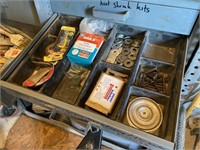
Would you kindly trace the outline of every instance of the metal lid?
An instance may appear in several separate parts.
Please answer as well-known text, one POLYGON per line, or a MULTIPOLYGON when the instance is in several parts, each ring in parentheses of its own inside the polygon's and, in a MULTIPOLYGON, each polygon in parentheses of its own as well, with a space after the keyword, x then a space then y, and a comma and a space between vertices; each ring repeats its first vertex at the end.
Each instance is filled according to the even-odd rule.
POLYGON ((133 99, 129 104, 127 110, 127 120, 130 126, 143 130, 147 132, 153 132, 159 128, 162 122, 163 118, 162 110, 161 109, 159 105, 151 99, 146 97, 140 97, 133 99))

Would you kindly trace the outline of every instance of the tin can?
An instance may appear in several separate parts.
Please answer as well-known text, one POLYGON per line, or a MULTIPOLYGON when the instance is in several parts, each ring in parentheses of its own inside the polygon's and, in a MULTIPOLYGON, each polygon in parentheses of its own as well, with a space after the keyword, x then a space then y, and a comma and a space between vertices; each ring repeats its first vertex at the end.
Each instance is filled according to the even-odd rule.
POLYGON ((133 127, 144 131, 147 132, 153 133, 154 132, 159 128, 162 123, 163 119, 163 114, 161 109, 159 105, 153 100, 149 98, 145 97, 137 97, 130 102, 127 108, 127 110, 126 115, 128 124, 133 127))

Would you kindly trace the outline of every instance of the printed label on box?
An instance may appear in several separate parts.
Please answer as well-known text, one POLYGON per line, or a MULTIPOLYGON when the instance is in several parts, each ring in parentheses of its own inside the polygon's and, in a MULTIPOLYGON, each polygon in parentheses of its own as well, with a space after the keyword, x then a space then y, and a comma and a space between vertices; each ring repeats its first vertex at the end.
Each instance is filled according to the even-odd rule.
POLYGON ((94 104, 94 103, 100 105, 109 112, 111 111, 123 86, 124 85, 124 81, 117 78, 113 76, 103 73, 102 74, 99 80, 91 94, 86 104, 87 105, 97 110, 99 109, 94 107, 97 105, 91 105, 91 103, 94 104))
POLYGON ((104 37, 99 35, 91 34, 83 32, 84 33, 80 33, 80 34, 76 40, 74 44, 70 50, 67 55, 70 61, 70 62, 75 63, 86 66, 88 66, 92 63, 98 52, 100 48, 104 41, 104 37))
POLYGON ((84 58, 88 59, 90 55, 90 53, 89 52, 81 51, 78 56, 84 58))
POLYGON ((94 44, 82 41, 78 41, 74 44, 73 48, 75 48, 90 52, 92 53, 96 47, 96 45, 94 44))

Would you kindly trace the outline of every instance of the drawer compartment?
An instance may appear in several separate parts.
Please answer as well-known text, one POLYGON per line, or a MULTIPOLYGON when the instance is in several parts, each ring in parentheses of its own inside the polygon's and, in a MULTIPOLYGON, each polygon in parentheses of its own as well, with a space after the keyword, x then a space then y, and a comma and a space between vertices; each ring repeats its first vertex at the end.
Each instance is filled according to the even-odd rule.
POLYGON ((1 77, 2 77, 7 73, 9 69, 13 64, 17 62, 18 59, 30 50, 31 46, 33 46, 35 42, 36 41, 32 39, 36 38, 37 33, 38 34, 42 34, 39 31, 41 30, 42 26, 39 26, 27 24, 10 20, 4 19, 1 20, 0 29, 1 31, 0 36, 1 40, 0 45, 1 56, 0 57, 1 60, 0 65, 0 69, 1 77), (8 35, 4 35, 3 32, 7 32, 8 35))
MULTIPOLYGON (((148 98, 149 98, 155 102, 161 110, 162 111, 162 115, 159 117, 161 121, 160 120, 158 124, 161 123, 161 124, 158 129, 157 126, 154 131, 154 129, 147 131, 143 130, 146 132, 150 132, 149 133, 160 137, 163 138, 165 137, 167 130, 167 124, 171 123, 168 120, 168 114, 170 101, 169 97, 165 96, 158 95, 148 90, 144 90, 140 88, 133 86, 132 85, 129 89, 128 96, 126 100, 124 101, 128 101, 128 105, 129 104, 131 100, 136 100, 134 99, 139 98, 142 100, 138 101, 138 104, 140 105, 135 105, 135 112, 138 113, 133 115, 137 116, 138 114, 138 118, 134 118, 139 122, 140 126, 141 127, 148 127, 153 124, 149 124, 149 126, 145 126, 145 123, 146 123, 147 125, 149 120, 149 122, 154 118, 158 116, 152 116, 158 114, 152 114, 152 112, 156 110, 152 110, 152 107, 153 109, 152 103, 148 105, 149 104, 142 105, 142 103, 143 99, 148 98), (142 111, 145 114, 141 115, 142 111), (144 120, 144 125, 141 121, 144 120), (146 120, 147 122, 145 122, 146 120), (142 118, 143 117, 145 118, 142 118)), ((124 110, 124 115, 122 119, 122 123, 127 125, 130 126, 131 126, 128 120, 127 107, 125 112, 124 110)), ((143 129, 139 129, 137 130, 141 130, 143 129)), ((136 129, 138 128, 136 127, 135 127, 136 129)))
MULTIPOLYGON (((125 139, 130 142, 134 142, 145 147, 155 149, 173 149, 176 137, 173 132, 176 132, 177 121, 177 117, 179 106, 179 100, 182 74, 183 74, 184 57, 186 49, 185 48, 185 39, 178 35, 159 32, 157 40, 157 31, 137 28, 116 23, 108 39, 104 44, 100 52, 96 57, 91 67, 85 68, 80 71, 80 66, 77 67, 68 60, 67 55, 68 49, 66 52, 64 58, 55 65, 54 72, 50 79, 43 84, 34 88, 22 87, 23 82, 29 77, 38 66, 46 65, 46 63, 34 63, 41 60, 46 53, 45 49, 47 45, 56 41, 60 29, 62 25, 75 26, 77 33, 69 47, 72 45, 78 35, 79 25, 82 19, 81 17, 65 16, 58 16, 58 17, 38 41, 31 50, 16 68, 8 78, 7 80, 2 82, 3 88, 7 90, 7 92, 29 102, 37 104, 37 102, 49 105, 65 114, 65 113, 76 121, 80 119, 86 122, 93 122, 101 125, 104 131, 125 139), (106 115, 89 107, 85 104, 95 87, 100 77, 102 72, 106 72, 108 68, 128 76, 124 85, 110 114, 106 115), (150 133, 134 127, 131 127, 126 119, 127 114, 126 113, 131 96, 134 99, 138 97, 146 97, 151 99, 158 104, 161 109, 163 116, 162 122, 155 132, 150 133), (141 42, 140 49, 137 55, 134 66, 130 68, 106 62, 108 55, 116 36, 118 33, 122 33, 128 36, 139 39, 141 42), (148 48, 150 44, 157 45, 161 44, 164 50, 169 48, 169 47, 174 49, 174 55, 168 59, 162 57, 146 56, 148 48), (152 90, 145 85, 141 85, 142 80, 141 73, 145 73, 151 85, 152 81, 160 77, 161 80, 156 88, 152 90), (165 85, 165 90, 159 90, 163 88, 163 81, 165 85), (79 70, 80 72, 74 75, 74 71, 79 70), (73 71, 74 77, 70 76, 73 71), (165 82, 164 76, 167 78, 165 82)), ((129 148, 128 143, 124 148, 129 148)), ((54 120, 60 119, 55 116, 54 120)))
POLYGON ((181 47, 180 48, 181 44, 182 40, 181 40, 180 36, 176 36, 172 34, 162 33, 164 34, 162 34, 158 32, 149 32, 149 35, 144 49, 143 56, 144 57, 148 58, 165 62, 172 63, 176 63, 177 60, 175 59, 178 57, 178 53, 181 47))
POLYGON ((128 81, 130 73, 130 71, 125 69, 121 67, 117 67, 117 66, 105 63, 98 63, 93 69, 83 89, 78 101, 77 106, 78 106, 85 109, 89 111, 91 111, 95 113, 102 114, 92 109, 85 105, 86 100, 87 100, 94 89, 95 86, 102 72, 106 72, 107 69, 110 69, 116 71, 125 75, 127 75, 126 80, 127 80, 123 86, 122 90, 121 90, 120 94, 117 99, 111 113, 108 116, 108 118, 115 119, 116 114, 118 113, 119 108, 118 104, 119 106, 121 104, 123 100, 122 96, 120 96, 121 94, 123 95, 123 93, 126 88, 128 81))
POLYGON ((109 37, 110 41, 109 45, 105 48, 107 49, 105 50, 101 60, 104 62, 106 62, 117 65, 122 66, 125 68, 132 69, 134 66, 138 53, 140 53, 141 45, 142 45, 145 33, 145 30, 140 29, 129 26, 123 25, 116 25, 112 31, 112 32, 109 37))
MULTIPOLYGON (((75 104, 78 97, 81 92, 82 88, 83 87, 92 68, 93 67, 83 67, 78 65, 72 64, 66 56, 68 51, 72 45, 79 34, 79 25, 82 19, 81 17, 80 17, 62 15, 57 18, 30 51, 26 57, 22 61, 12 74, 7 80, 9 82, 16 85, 21 86, 28 87, 25 83, 29 78, 34 76, 34 73, 37 74, 37 72, 44 71, 47 67, 52 67, 52 73, 48 73, 45 77, 50 78, 42 84, 37 84, 33 86, 29 86, 30 89, 46 95, 71 104, 75 104), (54 62, 50 63, 48 62, 44 62, 43 58, 48 55, 49 51, 55 44, 57 40, 59 32, 62 26, 70 26, 76 28, 76 33, 74 37, 70 42, 68 48, 64 54, 63 59, 59 60, 55 65, 54 62)), ((94 61, 92 65, 98 63, 100 56, 104 49, 104 44, 99 53, 94 61)), ((36 79, 31 78, 34 82, 36 79)), ((39 72, 37 76, 41 75, 39 72)), ((40 82, 42 79, 38 81, 40 82)))
MULTIPOLYGON (((61 27, 63 25, 75 27, 78 35, 78 30, 79 26, 78 26, 82 18, 69 16, 70 17, 64 16, 59 16, 55 22, 51 26, 43 35, 40 39, 34 46, 28 54, 18 66, 14 72, 12 74, 7 80, 9 82, 17 85, 20 86, 24 85, 24 82, 38 70, 43 69, 43 70, 51 66, 53 69, 52 68, 53 73, 47 81, 42 84, 37 84, 39 85, 30 87, 30 89, 49 96, 55 97, 63 101, 67 101, 65 96, 60 96, 59 94, 63 92, 67 92, 63 89, 65 89, 61 83, 63 83, 67 81, 67 80, 66 76, 71 67, 71 64, 65 55, 67 54, 62 55, 65 57, 56 64, 54 66, 53 63, 44 62, 42 58, 48 54, 48 50, 50 49, 52 45, 55 45, 56 40, 61 27), (61 91, 58 95, 57 91, 61 91)), ((71 103, 75 103, 76 97, 72 98, 72 100, 67 102, 71 103)), ((69 45, 69 47, 71 46, 73 42, 77 35, 75 35, 74 38, 69 45)), ((84 80, 86 80, 87 74, 87 72, 85 76, 84 75, 84 80)), ((78 87, 78 95, 80 90, 78 87)), ((32 78, 33 82, 34 81, 36 80, 32 78)), ((85 70, 83 71, 89 70, 85 68, 85 70)), ((66 50, 65 54, 68 51, 66 50)), ((38 72, 38 76, 40 75, 38 72)))
POLYGON ((147 60, 143 58, 140 61, 138 69, 135 80, 134 79, 133 84, 139 87, 154 91, 155 92, 157 92, 161 94, 169 95, 171 94, 171 90, 172 84, 174 80, 175 71, 175 67, 174 65, 170 65, 155 61, 156 60, 147 60))

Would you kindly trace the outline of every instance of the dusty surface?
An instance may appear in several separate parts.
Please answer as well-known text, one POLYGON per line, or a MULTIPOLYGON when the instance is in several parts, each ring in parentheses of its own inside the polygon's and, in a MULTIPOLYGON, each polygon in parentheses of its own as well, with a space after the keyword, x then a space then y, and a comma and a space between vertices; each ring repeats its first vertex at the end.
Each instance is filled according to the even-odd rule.
MULTIPOLYGON (((15 124, 20 116, 21 114, 21 112, 20 111, 16 111, 15 114, 15 115, 8 117, 4 118, 0 117, 0 149, 5 147, 7 137, 9 133, 9 132, 15 124)), ((1 114, 1 110, 3 106, 1 104, 0 106, 0 112, 1 114)))
POLYGON ((82 139, 82 137, 76 135, 65 131, 62 129, 58 127, 53 126, 31 118, 24 115, 21 115, 19 119, 10 131, 9 135, 8 136, 5 148, 9 150, 14 149, 65 149, 74 149, 78 146, 82 139))
MULTIPOLYGON (((36 120, 24 115, 21 115, 19 119, 18 119, 16 123, 10 131, 7 138, 6 143, 5 149, 10 150, 20 150, 31 149, 37 150, 37 149, 41 150, 45 149, 46 150, 54 150, 52 149, 60 150, 64 149, 65 150, 74 150, 79 145, 82 140, 82 137, 66 131, 60 128, 40 121, 36 120)), ((105 146, 101 146, 101 149, 106 150, 111 150, 105 146)))

